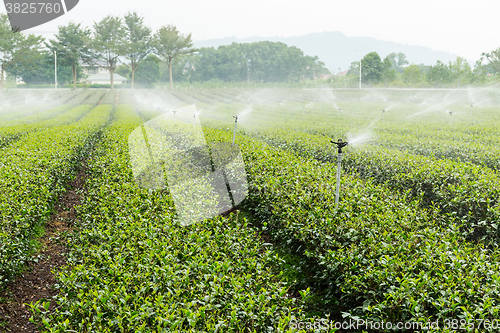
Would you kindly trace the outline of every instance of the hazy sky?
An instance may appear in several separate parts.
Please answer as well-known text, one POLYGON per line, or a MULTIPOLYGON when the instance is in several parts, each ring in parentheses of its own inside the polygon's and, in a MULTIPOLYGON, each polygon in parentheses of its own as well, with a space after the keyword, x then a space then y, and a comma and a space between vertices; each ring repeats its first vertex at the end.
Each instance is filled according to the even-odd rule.
POLYGON ((341 1, 329 0, 286 1, 268 0, 239 1, 235 0, 188 0, 166 1, 143 0, 139 1, 125 0, 80 0, 79 4, 67 14, 53 21, 29 30, 36 34, 42 31, 57 31, 57 26, 65 24, 70 21, 81 22, 88 26, 108 14, 121 15, 129 11, 136 11, 143 15, 147 24, 154 29, 167 24, 175 24, 181 32, 187 33, 191 32, 194 40, 199 40, 235 36, 240 38, 254 36, 275 36, 286 37, 324 31, 339 31, 349 36, 365 36, 390 41, 427 46, 433 49, 445 51, 475 60, 480 57, 481 52, 487 52, 500 47, 498 20, 500 0, 477 0, 473 1, 453 0, 348 0, 341 1))

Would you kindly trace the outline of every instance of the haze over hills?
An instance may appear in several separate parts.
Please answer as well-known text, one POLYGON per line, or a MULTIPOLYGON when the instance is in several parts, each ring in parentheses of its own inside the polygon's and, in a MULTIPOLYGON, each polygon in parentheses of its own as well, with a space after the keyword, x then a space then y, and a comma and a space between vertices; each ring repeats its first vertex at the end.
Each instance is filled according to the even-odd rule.
MULTIPOLYGON (((229 45, 234 42, 241 43, 250 43, 260 41, 265 41, 282 42, 290 46, 295 46, 301 49, 307 55, 314 56, 318 56, 320 60, 324 62, 327 68, 334 74, 343 71, 348 70, 352 61, 359 61, 360 57, 356 50, 363 56, 368 53, 374 51, 378 53, 382 59, 392 52, 398 53, 401 52, 405 54, 409 63, 429 65, 435 65, 438 60, 447 63, 456 59, 457 55, 442 51, 437 51, 425 46, 410 45, 394 42, 380 40, 369 37, 349 37, 338 31, 331 32, 313 33, 301 36, 285 37, 250 37, 241 39, 234 37, 229 37, 218 39, 203 40, 194 42, 195 47, 217 47, 221 45, 229 45)), ((469 64, 473 67, 474 63, 469 60, 469 64)))

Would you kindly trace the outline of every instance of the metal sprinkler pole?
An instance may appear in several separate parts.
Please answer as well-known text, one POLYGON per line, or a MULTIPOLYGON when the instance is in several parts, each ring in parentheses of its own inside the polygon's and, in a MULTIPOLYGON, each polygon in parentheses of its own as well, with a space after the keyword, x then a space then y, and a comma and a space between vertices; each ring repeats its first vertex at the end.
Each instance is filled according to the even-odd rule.
POLYGON ((385 121, 385 111, 387 111, 387 109, 383 109, 382 111, 383 113, 383 121, 385 121))
POLYGON ((234 119, 235 117, 235 122, 233 136, 232 144, 234 147, 235 141, 236 132, 237 126, 238 116, 233 116, 234 119))
POLYGON ((193 129, 195 129, 195 126, 196 114, 193 114, 193 129))
POLYGON ((333 141, 330 142, 336 145, 337 145, 338 150, 337 165, 337 175, 336 188, 335 209, 337 209, 339 201, 340 183, 341 164, 342 158, 342 148, 346 146, 347 146, 348 142, 343 142, 342 139, 338 139, 338 141, 337 142, 333 141))
POLYGON ((452 114, 454 114, 450 111, 448 112, 450 115, 450 126, 452 126, 452 114))

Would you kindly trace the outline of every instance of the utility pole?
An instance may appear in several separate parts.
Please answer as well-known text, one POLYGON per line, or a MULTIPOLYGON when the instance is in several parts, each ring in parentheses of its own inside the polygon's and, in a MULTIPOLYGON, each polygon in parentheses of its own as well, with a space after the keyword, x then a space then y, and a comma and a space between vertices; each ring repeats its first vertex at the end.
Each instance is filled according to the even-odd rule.
POLYGON ((55 90, 57 90, 57 51, 55 51, 55 90))
POLYGON ((356 51, 359 55, 360 56, 359 67, 359 90, 361 90, 361 59, 362 61, 360 53, 357 51, 356 51))

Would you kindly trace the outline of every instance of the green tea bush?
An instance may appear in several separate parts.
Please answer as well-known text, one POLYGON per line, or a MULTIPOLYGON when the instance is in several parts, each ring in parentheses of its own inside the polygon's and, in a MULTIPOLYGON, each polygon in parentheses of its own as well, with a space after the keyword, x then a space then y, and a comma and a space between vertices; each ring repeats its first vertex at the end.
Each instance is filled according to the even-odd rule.
MULTIPOLYGON (((18 141, 0 150, 0 166, 2 171, 0 175, 0 211, 2 215, 0 226, 0 288, 4 287, 7 282, 15 276, 31 257, 35 244, 32 239, 39 234, 44 223, 50 216, 54 202, 64 190, 64 185, 68 180, 74 168, 74 163, 80 159, 85 146, 102 127, 110 116, 110 106, 101 106, 93 109, 86 117, 67 125, 62 125, 33 132, 28 134, 18 141)), ((88 111, 88 106, 77 107, 73 115, 88 111)))
POLYGON ((143 122, 130 107, 118 106, 114 121, 104 133, 100 144, 88 162, 89 177, 86 183, 87 192, 79 209, 80 221, 74 234, 70 235, 67 244, 70 248, 67 267, 58 276, 60 292, 56 299, 58 312, 49 314, 38 308, 45 331, 60 332, 71 330, 82 332, 151 332, 155 331, 190 332, 258 332, 292 331, 288 328, 290 320, 306 320, 302 311, 303 303, 287 295, 289 285, 281 272, 274 270, 283 260, 257 237, 257 230, 248 225, 246 220, 234 214, 226 218, 219 217, 185 227, 174 222, 175 210, 168 191, 154 191, 138 188, 134 181, 129 164, 128 147, 128 134, 143 122))
MULTIPOLYGON (((293 270, 316 269, 305 274, 303 284, 318 286, 313 291, 318 294, 317 302, 324 302, 326 310, 338 316, 379 321, 424 321, 449 318, 478 319, 495 319, 500 309, 495 300, 499 295, 498 287, 499 251, 490 251, 478 244, 468 243, 459 231, 460 219, 453 225, 444 215, 433 209, 423 211, 418 200, 409 201, 405 193, 399 194, 373 182, 346 175, 342 179, 342 195, 338 210, 334 209, 335 166, 302 158, 292 153, 268 146, 256 140, 240 136, 238 141, 244 153, 250 189, 250 194, 245 205, 259 218, 262 225, 275 239, 305 257, 293 270)), ((207 130, 212 141, 229 140, 230 134, 207 130)))

